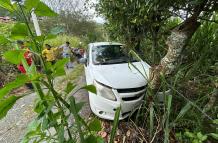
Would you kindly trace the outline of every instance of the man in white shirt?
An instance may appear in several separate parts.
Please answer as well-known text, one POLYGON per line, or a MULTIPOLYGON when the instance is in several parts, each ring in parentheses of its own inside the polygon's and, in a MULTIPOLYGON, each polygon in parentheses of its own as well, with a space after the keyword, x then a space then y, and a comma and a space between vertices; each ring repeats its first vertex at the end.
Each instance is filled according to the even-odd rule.
POLYGON ((67 58, 70 57, 71 51, 70 43, 67 41, 67 42, 59 47, 61 50, 62 48, 62 54, 63 58, 67 58))
MULTIPOLYGON (((70 58, 71 56, 72 51, 71 50, 70 44, 67 40, 67 42, 59 47, 61 50, 62 48, 62 54, 63 58, 70 58)), ((66 65, 67 68, 73 68, 73 64, 70 60, 66 65)))

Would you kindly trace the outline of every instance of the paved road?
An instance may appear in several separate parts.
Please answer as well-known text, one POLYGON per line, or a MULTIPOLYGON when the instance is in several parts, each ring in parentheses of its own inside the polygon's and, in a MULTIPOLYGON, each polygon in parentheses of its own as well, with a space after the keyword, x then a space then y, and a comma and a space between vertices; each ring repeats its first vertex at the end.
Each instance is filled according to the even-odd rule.
POLYGON ((20 142, 22 138, 25 133, 25 130, 29 122, 30 123, 32 121, 35 116, 35 114, 33 110, 33 103, 35 98, 35 94, 32 94, 27 96, 17 101, 13 108, 9 111, 7 115, 4 119, 0 120, 0 143, 16 143, 20 142))
MULTIPOLYGON (((33 92, 33 94, 26 96, 23 98, 17 101, 13 108, 9 111, 7 115, 4 119, 0 120, 0 143, 19 143, 24 135, 25 134, 25 130, 27 127, 28 123, 30 123, 36 116, 36 115, 33 110, 35 96, 36 96, 33 92)), ((87 118, 91 115, 91 111, 88 102, 88 95, 86 91, 84 90, 82 90, 80 91, 74 95, 76 99, 77 102, 82 102, 80 101, 86 102, 85 106, 81 111, 81 115, 87 118)), ((78 81, 78 84, 81 85, 85 84, 85 80, 84 76, 81 76, 78 81)))

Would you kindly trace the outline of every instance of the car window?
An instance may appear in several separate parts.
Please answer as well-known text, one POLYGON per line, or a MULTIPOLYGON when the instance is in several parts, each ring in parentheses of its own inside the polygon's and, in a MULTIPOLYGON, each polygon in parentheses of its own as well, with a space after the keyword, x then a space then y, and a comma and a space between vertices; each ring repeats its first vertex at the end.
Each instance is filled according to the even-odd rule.
POLYGON ((97 46, 93 47, 92 51, 93 61, 94 64, 116 64, 120 63, 135 62, 136 60, 128 55, 128 53, 123 46, 124 45, 99 45, 101 46, 97 46))

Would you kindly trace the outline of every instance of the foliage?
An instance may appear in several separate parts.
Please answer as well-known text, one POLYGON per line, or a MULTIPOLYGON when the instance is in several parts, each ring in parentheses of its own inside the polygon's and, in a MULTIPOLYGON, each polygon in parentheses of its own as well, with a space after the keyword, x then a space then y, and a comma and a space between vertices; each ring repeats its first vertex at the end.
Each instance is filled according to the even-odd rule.
MULTIPOLYGON (((48 35, 36 36, 32 30, 28 17, 33 7, 36 11, 36 15, 41 16, 55 16, 56 14, 47 6, 39 0, 34 3, 30 0, 26 0, 24 4, 17 0, 14 4, 11 4, 9 0, 6 1, 0 0, 0 6, 11 12, 17 13, 22 20, 14 25, 9 35, 7 42, 14 42, 18 39, 24 39, 27 41, 27 45, 31 53, 39 59, 43 72, 37 70, 34 62, 29 66, 26 61, 22 55, 23 55, 25 51, 18 48, 15 50, 7 50, 4 54, 4 58, 8 61, 14 64, 22 64, 27 72, 25 74, 18 76, 16 80, 6 85, 0 91, 0 112, 1 110, 0 118, 3 118, 12 107, 15 102, 24 96, 14 96, 8 95, 12 89, 22 86, 26 83, 31 82, 38 96, 36 102, 35 110, 37 114, 37 118, 28 126, 28 131, 22 141, 23 143, 30 142, 77 142, 77 135, 82 143, 93 141, 91 142, 104 142, 96 133, 101 127, 99 120, 96 119, 87 124, 79 113, 84 104, 76 102, 75 97, 70 95, 75 86, 69 82, 65 91, 66 92, 58 93, 54 86, 54 78, 65 75, 64 66, 69 59, 64 59, 57 61, 53 66, 42 58, 42 51, 45 40, 47 40, 56 37, 53 35, 48 35), (70 124, 69 120, 70 115, 74 117, 75 122, 70 124), (42 89, 46 87, 46 91, 42 89)), ((96 89, 93 85, 89 85, 79 88, 81 89, 85 89, 90 92, 96 93, 96 89)), ((79 40, 73 36, 71 42, 76 45, 79 40)), ((59 41, 53 45, 56 46, 61 42, 59 41)), ((50 40, 46 42, 55 42, 50 40)), ((69 38, 66 35, 65 38, 69 38)))
MULTIPOLYGON (((170 19, 177 16, 183 18, 181 19, 186 19, 188 15, 194 12, 196 6, 200 3, 204 1, 200 0, 190 0, 192 1, 186 0, 181 1, 179 0, 172 0, 164 1, 166 0, 154 1, 145 1, 141 0, 133 1, 128 0, 126 1, 118 0, 112 2, 108 0, 100 0, 97 5, 97 9, 106 19, 106 27, 110 34, 112 38, 124 41, 130 49, 134 49, 139 52, 144 48, 147 53, 147 45, 142 45, 142 42, 144 39, 149 40, 152 48, 149 52, 152 57, 151 63, 156 64, 159 62, 160 58, 154 59, 160 56, 158 52, 161 47, 160 39, 161 41, 163 37, 166 33, 164 26, 165 27, 170 19)), ((212 11, 217 9, 217 3, 213 0, 207 0, 207 8, 209 8, 204 11, 212 11)), ((210 16, 211 12, 205 13, 204 17, 210 16)))
POLYGON ((51 32, 56 28, 62 29, 62 33, 79 37, 86 40, 83 40, 87 43, 98 41, 103 41, 104 39, 104 35, 102 34, 106 33, 102 30, 102 25, 100 24, 98 24, 90 19, 90 17, 82 13, 84 12, 80 12, 76 11, 70 12, 62 11, 58 17, 53 18, 49 18, 41 20, 40 23, 41 26, 43 31, 46 33, 51 32))
POLYGON ((202 142, 206 140, 213 141, 208 131, 215 132, 217 127, 211 125, 211 121, 216 118, 217 112, 217 91, 212 98, 212 94, 217 90, 217 67, 217 22, 217 1, 213 0, 174 0, 144 1, 140 0, 132 1, 124 1, 120 0, 114 1, 104 0, 100 0, 97 6, 98 12, 103 15, 106 19, 105 27, 109 32, 112 39, 123 41, 129 48, 138 52, 141 57, 152 65, 153 69, 160 68, 155 64, 162 63, 161 59, 172 49, 174 43, 166 43, 167 38, 171 38, 171 42, 174 37, 167 37, 173 29, 179 33, 183 21, 188 23, 187 19, 197 11, 201 13, 197 18, 201 25, 194 35, 188 38, 189 42, 187 48, 182 52, 180 56, 174 63, 178 63, 175 74, 171 74, 166 78, 163 73, 153 73, 150 75, 157 74, 161 74, 160 86, 155 93, 149 87, 149 82, 144 102, 137 114, 136 122, 138 127, 148 130, 148 137, 146 136, 145 142, 177 142, 179 138, 173 139, 176 133, 182 132, 180 136, 187 138, 180 142, 202 142), (189 133, 194 137, 192 138, 185 136, 185 129, 189 129, 189 133), (204 110, 205 106, 210 103, 208 110, 204 110), (204 6, 199 8, 200 4, 204 6))
POLYGON ((69 41, 70 42, 70 46, 73 47, 79 47, 79 43, 83 41, 79 38, 74 36, 64 35, 58 35, 58 36, 52 39, 46 40, 45 43, 47 43, 54 47, 58 47, 62 45, 63 43, 64 45, 66 41, 69 41))
POLYGON ((4 52, 13 48, 13 43, 8 43, 10 42, 9 39, 10 33, 14 25, 14 23, 12 22, 8 23, 0 23, 0 87, 4 86, 6 83, 11 81, 15 79, 17 72, 17 70, 15 66, 11 64, 4 60, 3 56, 2 58, 4 52))

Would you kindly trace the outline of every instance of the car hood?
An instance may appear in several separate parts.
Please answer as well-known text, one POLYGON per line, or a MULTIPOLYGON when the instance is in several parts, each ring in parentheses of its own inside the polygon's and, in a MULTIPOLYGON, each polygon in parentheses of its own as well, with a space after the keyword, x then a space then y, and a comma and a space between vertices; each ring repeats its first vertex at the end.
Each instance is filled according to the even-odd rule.
POLYGON ((130 88, 134 88, 143 86, 147 84, 148 74, 149 76, 149 70, 150 66, 147 63, 143 62, 135 62, 131 64, 125 63, 120 64, 102 65, 95 65, 92 70, 94 77, 95 80, 102 83, 115 89, 130 88))

